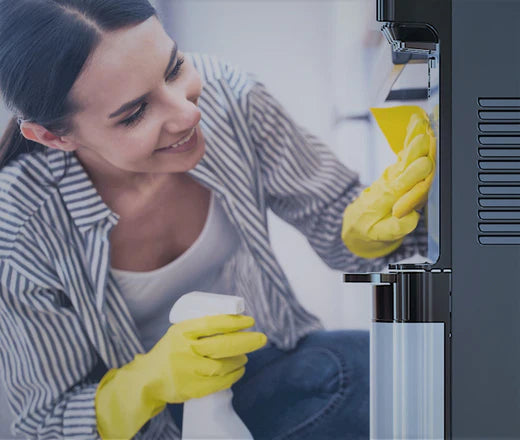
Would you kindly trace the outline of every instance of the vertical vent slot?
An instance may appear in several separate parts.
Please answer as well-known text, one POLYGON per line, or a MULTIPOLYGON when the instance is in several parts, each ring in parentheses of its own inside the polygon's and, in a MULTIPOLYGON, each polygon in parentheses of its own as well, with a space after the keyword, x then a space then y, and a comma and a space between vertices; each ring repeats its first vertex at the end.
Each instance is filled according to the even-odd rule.
POLYGON ((503 123, 499 124, 489 123, 482 123, 478 125, 481 132, 520 132, 520 124, 516 123, 503 123))
POLYGON ((481 182, 490 183, 513 182, 520 182, 520 174, 510 173, 504 174, 506 173, 479 173, 479 179, 481 182))
POLYGON ((520 208, 520 198, 518 199, 509 198, 505 199, 480 198, 479 203, 481 207, 490 208, 506 208, 513 207, 520 208))
POLYGON ((520 245, 520 98, 507 98, 479 98, 478 119, 478 208, 478 242, 483 245, 520 245))
POLYGON ((516 236, 508 236, 504 235, 500 236, 489 236, 479 235, 479 243, 485 245, 520 245, 520 235, 516 236))
POLYGON ((479 226, 479 230, 483 232, 489 232, 496 233, 509 232, 520 233, 520 224, 499 223, 491 224, 481 223, 479 226))
POLYGON ((520 120, 520 111, 479 111, 479 118, 482 120, 520 120))
POLYGON ((483 195, 496 195, 498 196, 503 195, 516 195, 520 196, 520 186, 488 186, 481 185, 479 188, 479 193, 483 195))
POLYGON ((479 143, 483 145, 520 145, 520 136, 501 136, 503 135, 492 136, 479 136, 479 143))
POLYGON ((514 148, 509 148, 505 149, 501 148, 482 148, 478 150, 481 157, 516 157, 516 158, 520 157, 520 149, 514 148))
MULTIPOLYGON (((480 169, 485 170, 495 170, 493 171, 502 170, 520 170, 520 161, 516 160, 504 161, 506 160, 495 161, 487 160, 485 161, 479 161, 479 165, 480 169)), ((490 157, 486 157, 486 159, 488 158, 490 157)))
POLYGON ((482 107, 518 107, 520 110, 520 98, 479 98, 479 105, 482 107))

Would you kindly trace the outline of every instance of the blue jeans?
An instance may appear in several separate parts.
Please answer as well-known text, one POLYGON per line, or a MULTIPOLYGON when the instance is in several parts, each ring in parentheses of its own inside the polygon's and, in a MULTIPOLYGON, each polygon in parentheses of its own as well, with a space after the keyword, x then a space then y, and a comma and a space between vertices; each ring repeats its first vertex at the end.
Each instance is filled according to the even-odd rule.
MULTIPOLYGON (((346 331, 319 331, 311 334, 301 340, 296 348, 290 351, 285 351, 269 346, 248 355, 249 360, 244 377, 232 387, 234 395, 233 404, 237 413, 248 427, 255 440, 278 440, 285 439, 332 440, 369 439, 369 332, 360 330, 346 331)), ((179 411, 174 418, 179 422, 179 411)))

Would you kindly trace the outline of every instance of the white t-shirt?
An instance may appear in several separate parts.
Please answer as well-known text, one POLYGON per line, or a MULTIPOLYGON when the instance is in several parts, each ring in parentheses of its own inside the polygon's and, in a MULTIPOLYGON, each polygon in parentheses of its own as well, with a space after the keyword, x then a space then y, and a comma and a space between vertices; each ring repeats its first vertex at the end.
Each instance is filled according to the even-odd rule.
POLYGON ((212 191, 208 214, 203 230, 189 249, 167 265, 152 271, 140 272, 110 268, 118 283, 121 292, 141 334, 143 344, 147 352, 162 336, 170 325, 168 317, 172 306, 182 295, 196 290, 224 294, 236 294, 230 290, 232 285, 228 275, 222 270, 225 264, 238 249, 240 240, 238 233, 228 218, 219 200, 212 191))

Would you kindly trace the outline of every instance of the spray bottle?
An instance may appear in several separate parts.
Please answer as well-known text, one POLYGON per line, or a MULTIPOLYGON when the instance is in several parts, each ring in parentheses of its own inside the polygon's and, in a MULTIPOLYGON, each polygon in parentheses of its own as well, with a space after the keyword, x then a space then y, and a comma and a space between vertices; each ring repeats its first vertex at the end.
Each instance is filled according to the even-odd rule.
MULTIPOLYGON (((191 399, 184 402, 182 440, 211 440, 215 439, 236 440, 253 440, 252 435, 232 407, 232 400, 233 394, 231 388, 201 398, 191 399)), ((240 314, 244 312, 244 299, 234 296, 208 293, 195 291, 184 295, 176 301, 169 314, 170 323, 177 323, 189 319, 218 314, 240 314)))

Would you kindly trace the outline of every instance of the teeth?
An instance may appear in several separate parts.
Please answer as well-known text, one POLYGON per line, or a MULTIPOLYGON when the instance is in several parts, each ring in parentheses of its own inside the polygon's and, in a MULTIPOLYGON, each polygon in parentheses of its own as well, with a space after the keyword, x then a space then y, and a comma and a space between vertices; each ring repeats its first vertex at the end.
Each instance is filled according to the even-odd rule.
POLYGON ((172 145, 168 148, 176 148, 184 144, 190 140, 195 131, 195 126, 189 133, 188 135, 175 144, 172 145))

